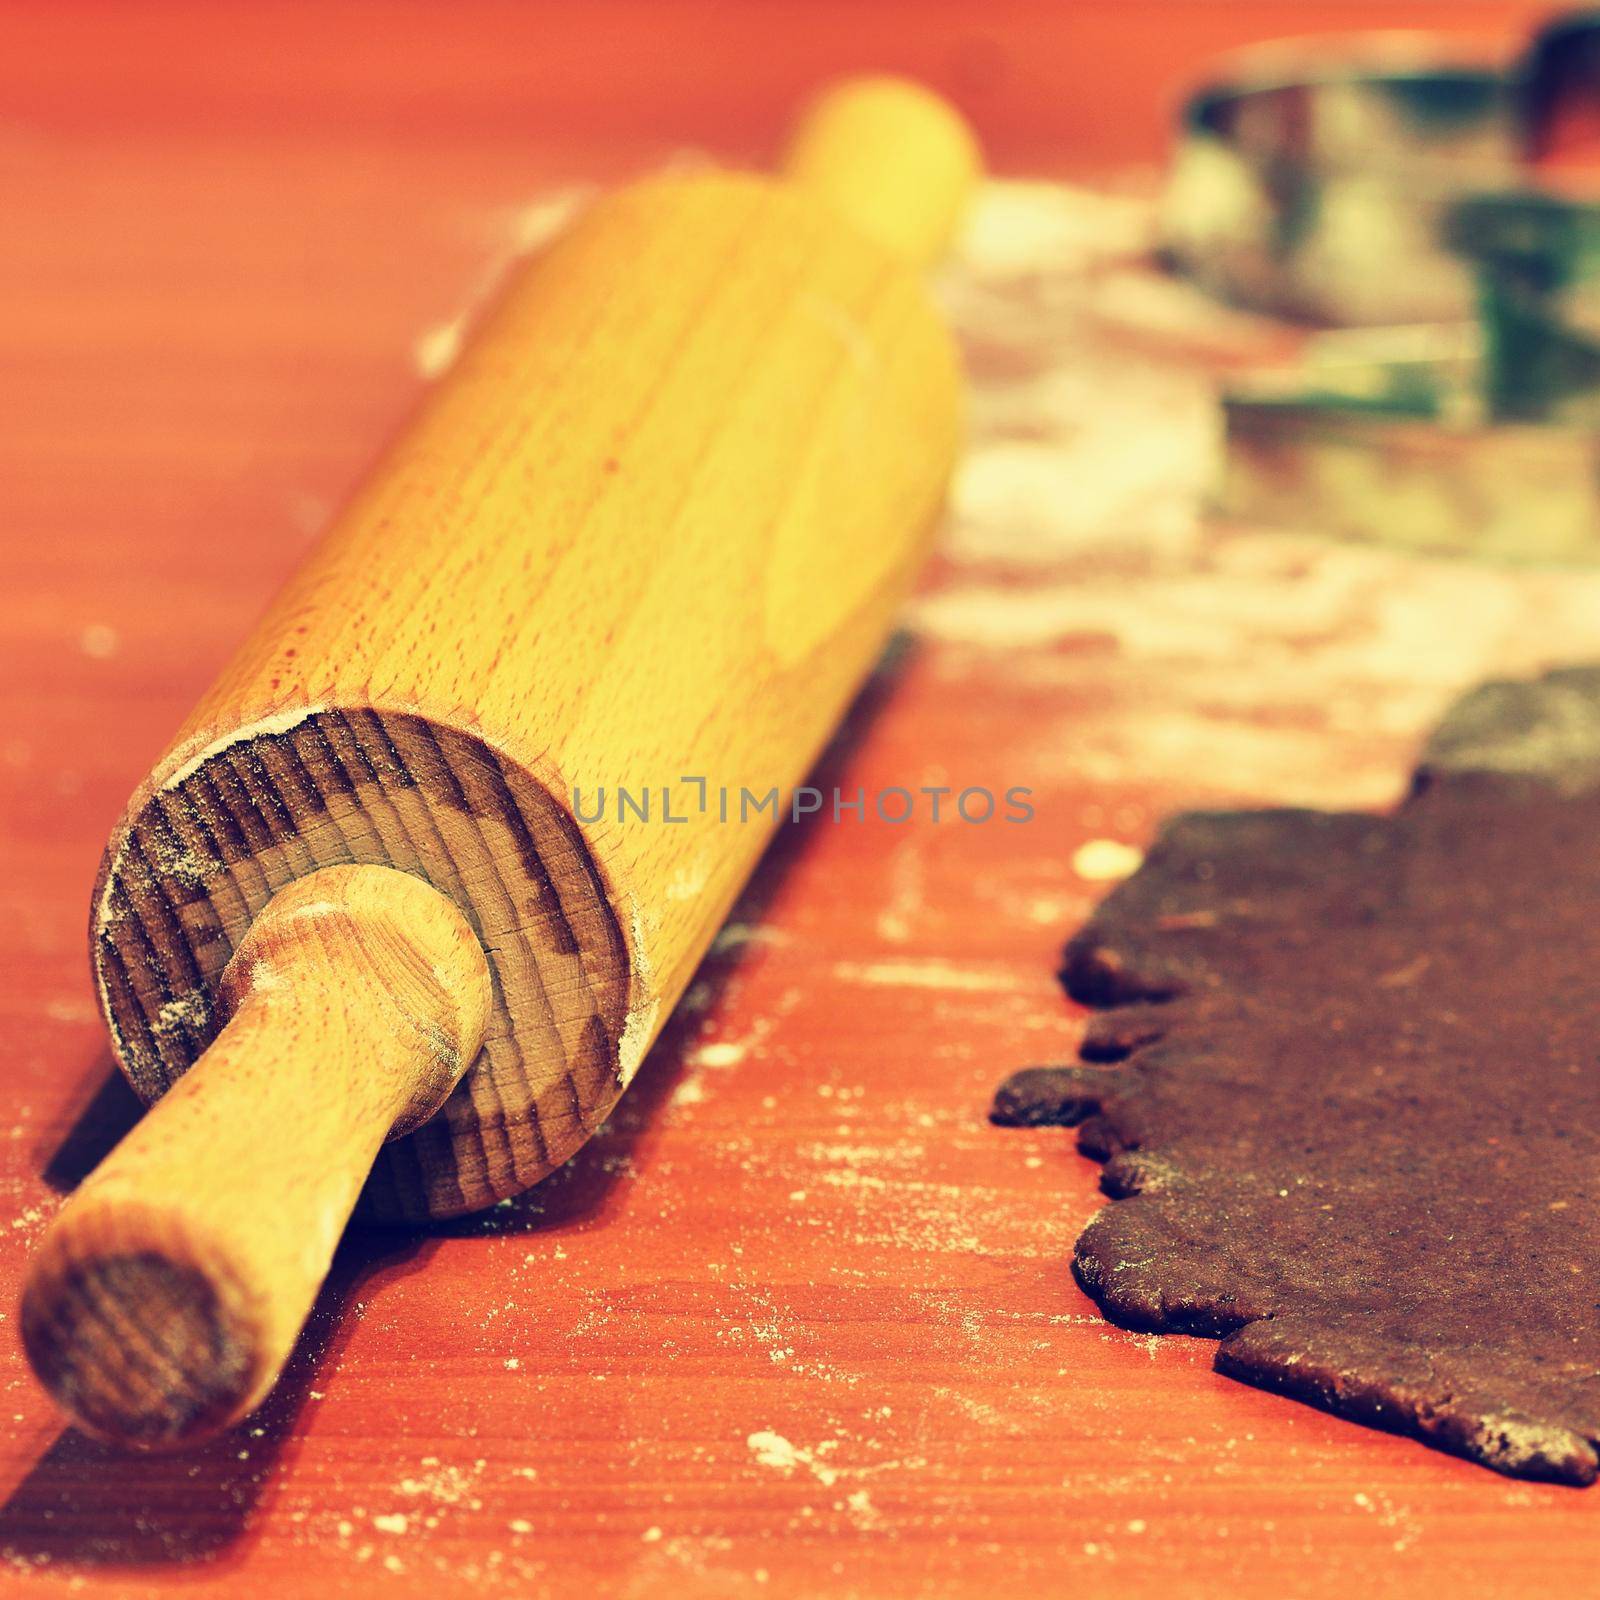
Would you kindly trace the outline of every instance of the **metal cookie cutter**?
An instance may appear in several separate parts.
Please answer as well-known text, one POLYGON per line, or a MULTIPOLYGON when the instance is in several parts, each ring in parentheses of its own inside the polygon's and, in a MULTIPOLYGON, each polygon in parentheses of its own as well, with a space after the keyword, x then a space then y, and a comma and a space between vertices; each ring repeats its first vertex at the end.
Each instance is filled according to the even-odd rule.
POLYGON ((1463 193, 1514 176, 1520 146, 1505 72, 1465 61, 1440 63, 1438 45, 1426 36, 1385 34, 1352 41, 1262 47, 1228 59, 1235 76, 1197 92, 1182 113, 1182 132, 1162 204, 1161 243, 1168 262, 1223 299, 1279 315, 1341 325, 1388 324, 1470 316, 1471 278, 1444 237, 1450 208, 1463 193))
POLYGON ((1173 265, 1228 299, 1341 329, 1309 336, 1294 366, 1232 379, 1223 391, 1228 459, 1218 501, 1224 513, 1429 549, 1542 561, 1600 561, 1600 13, 1582 13, 1548 27, 1509 69, 1424 64, 1413 39, 1403 65, 1391 39, 1385 68, 1323 63, 1297 78, 1281 63, 1274 76, 1206 90, 1192 102, 1165 206, 1166 255, 1173 265))

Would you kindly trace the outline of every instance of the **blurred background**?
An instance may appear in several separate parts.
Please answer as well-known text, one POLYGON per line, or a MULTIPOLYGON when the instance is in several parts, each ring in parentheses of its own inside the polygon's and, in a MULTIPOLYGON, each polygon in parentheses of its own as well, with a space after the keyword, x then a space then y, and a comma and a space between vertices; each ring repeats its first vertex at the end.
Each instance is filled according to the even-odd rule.
POLYGON ((1501 0, 1412 3, 1407 0, 987 0, 592 0, 570 3, 471 0, 449 5, 339 0, 319 5, 11 3, 1 14, 0 97, 10 123, 86 136, 115 127, 243 140, 297 127, 311 110, 320 126, 356 141, 428 140, 443 150, 504 149, 517 136, 542 160, 627 160, 645 146, 699 145, 753 158, 769 151, 790 105, 827 75, 874 68, 914 74, 954 98, 978 124, 995 167, 1067 169, 1159 160, 1168 147, 1178 93, 1209 54, 1262 40, 1376 28, 1424 28, 1506 47, 1556 8, 1501 0))

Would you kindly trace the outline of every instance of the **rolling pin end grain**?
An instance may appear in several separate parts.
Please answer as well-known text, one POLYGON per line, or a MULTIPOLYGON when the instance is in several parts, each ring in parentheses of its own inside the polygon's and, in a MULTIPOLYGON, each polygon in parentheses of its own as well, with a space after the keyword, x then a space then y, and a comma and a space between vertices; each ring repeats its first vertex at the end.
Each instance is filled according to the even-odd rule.
POLYGON ((29 1361, 53 1399, 84 1432, 138 1451, 180 1447, 212 1435, 247 1410, 259 1373, 253 1328, 225 1308, 204 1274, 157 1249, 133 1249, 80 1263, 63 1263, 35 1274, 22 1301, 22 1338, 29 1361))

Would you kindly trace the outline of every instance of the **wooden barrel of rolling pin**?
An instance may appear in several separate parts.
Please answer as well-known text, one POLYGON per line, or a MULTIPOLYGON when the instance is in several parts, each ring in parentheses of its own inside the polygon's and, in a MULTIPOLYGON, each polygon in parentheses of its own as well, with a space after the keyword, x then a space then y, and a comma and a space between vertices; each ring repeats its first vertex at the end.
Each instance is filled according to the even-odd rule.
POLYGON ((604 198, 516 276, 416 417, 280 596, 135 795, 108 846, 92 912, 93 971, 118 1060, 152 1111, 69 1203, 43 1242, 24 1297, 22 1332, 34 1367, 70 1413, 91 1432, 148 1447, 201 1437, 239 1418, 265 1395, 293 1344, 353 1204, 382 1219, 447 1218, 515 1195, 565 1161, 599 1126, 637 1068, 760 855, 781 807, 752 804, 800 783, 878 653, 927 543, 957 447, 958 363, 918 275, 945 243, 976 174, 976 151, 960 118, 920 88, 867 79, 826 94, 799 126, 782 181, 728 172, 659 177, 604 198))

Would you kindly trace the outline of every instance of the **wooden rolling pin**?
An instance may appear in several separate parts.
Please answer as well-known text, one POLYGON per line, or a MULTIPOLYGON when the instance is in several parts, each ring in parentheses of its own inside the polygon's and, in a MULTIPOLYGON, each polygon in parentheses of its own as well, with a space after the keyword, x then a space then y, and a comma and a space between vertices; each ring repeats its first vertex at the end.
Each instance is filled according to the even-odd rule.
POLYGON ((93 969, 116 1055, 151 1112, 69 1202, 44 1238, 22 1300, 22 1335, 36 1372, 74 1419, 96 1435, 147 1448, 197 1440, 238 1420, 266 1395, 294 1342, 354 1205, 376 1219, 448 1218, 515 1195, 562 1164, 601 1125, 677 1001, 799 783, 875 660, 926 546, 957 448, 957 359, 918 278, 946 242, 978 173, 975 146, 960 117, 923 89, 881 78, 837 87, 803 118, 780 181, 732 172, 660 177, 613 193, 518 273, 416 417, 267 613, 132 799, 107 848, 90 919, 93 969))

